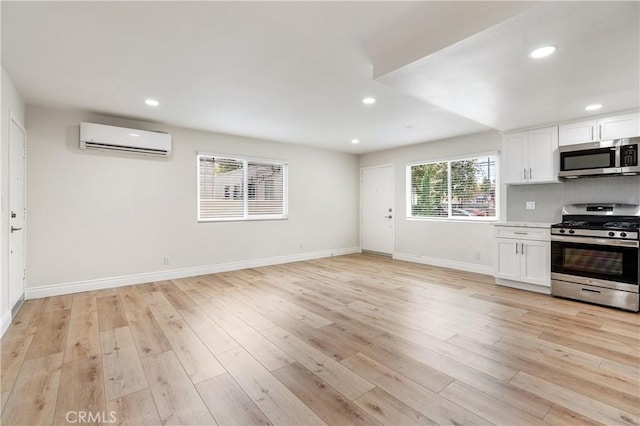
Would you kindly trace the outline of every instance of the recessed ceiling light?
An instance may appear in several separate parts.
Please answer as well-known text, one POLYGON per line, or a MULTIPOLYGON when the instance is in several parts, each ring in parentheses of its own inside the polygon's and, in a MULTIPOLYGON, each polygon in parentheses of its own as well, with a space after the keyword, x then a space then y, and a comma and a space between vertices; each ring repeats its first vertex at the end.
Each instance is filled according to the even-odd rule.
POLYGON ((352 139, 351 142, 353 144, 358 144, 360 141, 357 139, 352 139))
POLYGON ((604 105, 600 104, 592 104, 585 107, 586 112, 587 111, 592 111, 600 109, 604 105))
POLYGON ((159 102, 157 100, 153 99, 146 99, 145 102, 147 105, 152 106, 158 106, 159 104, 159 102))
POLYGON ((140 135, 138 134, 133 133, 129 133, 130 136, 136 137, 140 137, 140 135))
POLYGON ((365 104, 372 104, 376 102, 375 98, 371 97, 367 97, 362 100, 362 102, 365 104))
POLYGON ((542 58, 550 55, 555 52, 556 48, 555 46, 546 46, 537 49, 533 51, 529 54, 530 57, 535 59, 540 58, 542 58))

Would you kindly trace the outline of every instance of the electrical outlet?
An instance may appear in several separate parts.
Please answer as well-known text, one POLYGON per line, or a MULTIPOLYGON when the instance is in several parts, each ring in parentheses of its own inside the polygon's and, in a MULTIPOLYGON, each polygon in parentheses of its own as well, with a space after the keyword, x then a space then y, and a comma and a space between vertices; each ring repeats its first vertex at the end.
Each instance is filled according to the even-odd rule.
POLYGON ((164 265, 168 265, 170 264, 170 260, 169 256, 165 256, 164 255, 163 260, 164 265))
POLYGON ((481 252, 476 252, 475 254, 475 258, 476 260, 480 260, 481 256, 481 252))
POLYGON ((535 201, 527 201, 526 204, 526 209, 530 209, 532 210, 536 208, 535 205, 535 201))

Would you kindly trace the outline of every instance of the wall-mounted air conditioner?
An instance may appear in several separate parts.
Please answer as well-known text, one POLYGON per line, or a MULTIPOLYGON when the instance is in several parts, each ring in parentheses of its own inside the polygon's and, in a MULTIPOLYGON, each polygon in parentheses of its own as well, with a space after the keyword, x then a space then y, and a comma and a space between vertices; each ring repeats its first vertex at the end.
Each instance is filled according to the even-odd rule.
POLYGON ((130 152, 163 157, 169 157, 171 150, 171 135, 164 133, 139 130, 98 124, 83 122, 80 125, 80 149, 93 149, 130 152))

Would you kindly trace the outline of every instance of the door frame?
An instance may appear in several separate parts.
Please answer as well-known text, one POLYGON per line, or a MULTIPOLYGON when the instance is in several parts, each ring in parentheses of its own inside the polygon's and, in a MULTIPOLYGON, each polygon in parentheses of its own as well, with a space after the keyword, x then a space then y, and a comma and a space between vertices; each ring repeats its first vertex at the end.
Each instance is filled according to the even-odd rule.
MULTIPOLYGON (((12 172, 15 168, 12 164, 12 156, 11 133, 12 123, 16 125, 23 133, 24 137, 23 184, 22 193, 23 191, 23 199, 24 217, 22 237, 23 241, 23 266, 24 270, 23 289, 22 301, 26 300, 26 261, 27 241, 26 237, 27 223, 26 211, 27 207, 27 135, 25 127, 14 113, 9 111, 9 141, 8 154, 9 158, 8 165, 8 173, 9 181, 7 197, 7 201, 8 209, 7 209, 9 228, 11 225, 11 206, 12 186, 11 182, 12 172)), ((9 229, 7 229, 8 234, 7 243, 7 269, 8 267, 7 275, 9 280, 8 284, 9 294, 6 295, 10 302, 9 311, 13 315, 14 308, 19 307, 20 299, 11 305, 12 301, 10 300, 12 279, 11 260, 11 237, 9 229)))
POLYGON ((392 183, 391 187, 392 189, 393 209, 392 244, 391 257, 395 252, 395 232, 397 221, 396 203, 395 172, 395 164, 391 163, 383 164, 371 166, 360 167, 359 188, 360 198, 359 196, 360 212, 360 233, 359 244, 362 253, 363 216, 363 180, 364 170, 390 167, 392 171, 392 183))

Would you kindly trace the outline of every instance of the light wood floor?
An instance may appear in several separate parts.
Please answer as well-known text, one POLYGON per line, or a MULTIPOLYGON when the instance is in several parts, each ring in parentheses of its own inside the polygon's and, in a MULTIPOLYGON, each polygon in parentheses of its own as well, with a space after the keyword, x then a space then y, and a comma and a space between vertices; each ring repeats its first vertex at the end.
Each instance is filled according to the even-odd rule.
POLYGON ((284 424, 288 425, 405 424, 505 425, 570 424, 638 425, 639 410, 640 315, 495 286, 491 277, 408 263, 367 255, 353 255, 340 257, 27 301, 2 340, 2 425, 84 423, 79 420, 140 424, 284 424))

